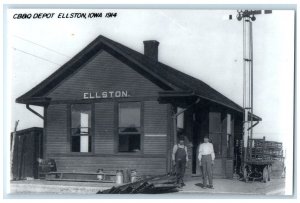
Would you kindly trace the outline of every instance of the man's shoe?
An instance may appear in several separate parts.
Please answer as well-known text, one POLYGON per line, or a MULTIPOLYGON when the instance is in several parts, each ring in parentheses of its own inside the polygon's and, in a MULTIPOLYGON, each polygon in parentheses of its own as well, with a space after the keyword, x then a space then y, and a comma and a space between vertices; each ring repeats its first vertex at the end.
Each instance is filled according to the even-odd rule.
POLYGON ((184 186, 186 185, 183 183, 181 183, 182 188, 184 186))
POLYGON ((214 189, 213 185, 209 185, 208 188, 210 189, 214 189))
POLYGON ((205 189, 208 187, 204 186, 201 188, 205 189))

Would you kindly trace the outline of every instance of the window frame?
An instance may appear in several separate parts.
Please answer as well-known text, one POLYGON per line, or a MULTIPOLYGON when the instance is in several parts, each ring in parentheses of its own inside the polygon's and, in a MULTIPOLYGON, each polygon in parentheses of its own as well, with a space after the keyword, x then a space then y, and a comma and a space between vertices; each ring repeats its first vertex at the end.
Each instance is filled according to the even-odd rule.
MULTIPOLYGON (((95 117, 94 110, 95 112, 95 107, 94 103, 73 103, 68 105, 68 119, 67 117, 68 123, 68 129, 67 127, 68 135, 68 145, 69 153, 73 155, 93 155, 95 152, 94 148, 95 140, 95 135, 94 130, 95 124, 95 120, 94 115, 95 117), (91 152, 73 152, 72 149, 72 136, 73 138, 72 131, 72 105, 79 105, 81 104, 86 105, 90 105, 91 111, 91 119, 90 135, 88 135, 91 139, 91 152)), ((78 136, 80 136, 79 134, 78 136)))
MULTIPOLYGON (((115 102, 115 121, 114 130, 115 134, 114 145, 114 150, 115 154, 124 155, 132 155, 132 156, 144 154, 144 103, 143 101, 135 100, 128 100, 124 101, 119 101, 115 102), (119 149, 119 105, 122 103, 140 103, 140 151, 138 152, 120 152, 119 149)), ((131 134, 133 133, 129 133, 127 134, 131 134)), ((126 134, 125 132, 124 134, 126 134)))

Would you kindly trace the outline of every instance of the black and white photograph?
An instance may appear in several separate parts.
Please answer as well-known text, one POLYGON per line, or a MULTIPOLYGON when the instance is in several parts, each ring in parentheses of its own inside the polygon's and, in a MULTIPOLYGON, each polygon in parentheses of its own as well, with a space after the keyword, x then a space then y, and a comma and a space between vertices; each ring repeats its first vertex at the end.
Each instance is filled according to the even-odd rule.
POLYGON ((66 195, 89 195, 97 198, 118 197, 122 194, 135 198, 135 196, 177 198, 199 198, 211 195, 233 197, 286 197, 294 195, 294 147, 295 35, 295 9, 278 9, 264 5, 264 7, 245 6, 222 9, 218 8, 160 8, 150 9, 146 7, 135 8, 83 7, 41 8, 31 7, 6 7, 5 17, 6 29, 4 33, 6 65, 4 75, 6 110, 8 114, 5 118, 8 133, 4 135, 4 148, 6 180, 5 191, 12 198, 24 195, 34 196, 47 195, 59 197, 66 195))

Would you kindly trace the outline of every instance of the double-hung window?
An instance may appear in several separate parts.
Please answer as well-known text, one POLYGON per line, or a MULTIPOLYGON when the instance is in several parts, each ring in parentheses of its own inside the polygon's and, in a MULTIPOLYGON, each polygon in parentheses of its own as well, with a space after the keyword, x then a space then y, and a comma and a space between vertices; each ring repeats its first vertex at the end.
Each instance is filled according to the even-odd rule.
POLYGON ((118 115, 118 152, 139 152, 141 149, 141 103, 139 102, 124 102, 120 103, 119 102, 118 110, 119 114, 118 115))
POLYGON ((92 142, 91 135, 91 104, 75 104, 71 105, 71 152, 91 152, 91 140, 92 142))

